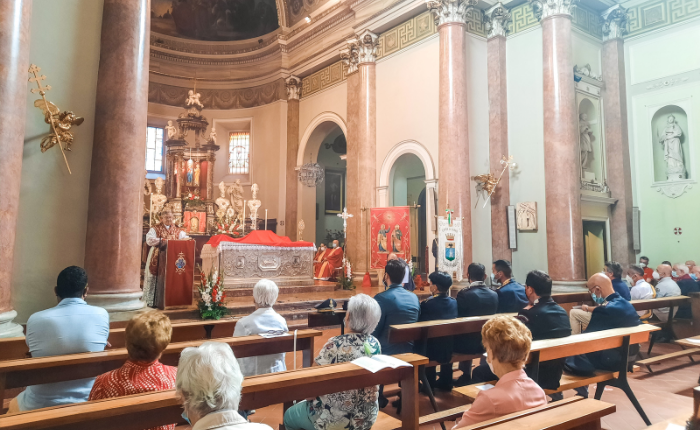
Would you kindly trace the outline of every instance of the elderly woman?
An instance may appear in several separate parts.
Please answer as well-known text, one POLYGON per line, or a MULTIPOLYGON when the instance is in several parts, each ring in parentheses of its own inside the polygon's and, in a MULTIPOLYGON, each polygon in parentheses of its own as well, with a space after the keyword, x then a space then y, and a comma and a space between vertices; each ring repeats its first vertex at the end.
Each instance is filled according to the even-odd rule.
MULTIPOLYGON (((122 367, 104 374, 97 377, 89 396, 89 400, 97 400, 155 391, 166 390, 175 388, 177 368, 161 364, 158 360, 171 339, 172 329, 169 318, 161 312, 151 311, 136 315, 129 322, 125 330, 128 359, 122 367)), ((175 424, 170 424, 153 428, 159 430, 171 430, 175 429, 175 424)))
POLYGON ((231 349, 227 344, 216 342, 206 342, 198 347, 190 347, 183 350, 179 360, 176 384, 177 393, 182 400, 184 412, 182 416, 192 426, 192 430, 206 430, 210 429, 225 430, 261 430, 265 429, 272 430, 268 425, 249 423, 236 412, 240 403, 243 378, 239 366, 231 349))
MULTIPOLYGON (((254 335, 269 332, 287 332, 288 328, 285 319, 272 309, 277 299, 279 291, 277 286, 272 280, 262 279, 254 286, 253 294, 256 310, 251 314, 242 318, 236 323, 233 337, 254 335)), ((278 372, 286 370, 284 353, 241 358, 238 361, 244 376, 250 376, 278 372)))
POLYGON ((477 396, 470 409, 464 412, 462 419, 457 422, 453 429, 464 427, 505 415, 547 404, 547 398, 544 392, 537 383, 528 377, 523 367, 526 361, 531 346, 532 338, 530 330, 522 323, 513 317, 502 315, 489 320, 482 328, 482 341, 487 353, 487 362, 492 371, 499 379, 495 386, 488 390, 481 391, 477 396))
MULTIPOLYGON (((363 430, 370 429, 376 420, 378 412, 378 385, 361 389, 319 396, 312 401, 302 401, 288 409, 284 415, 284 425, 287 430, 322 430, 336 428, 363 430)), ((378 303, 369 295, 358 294, 350 299, 345 320, 346 334, 331 338, 324 346, 315 360, 317 364, 324 365, 347 362, 365 356, 370 356, 381 353, 379 341, 371 335, 378 323, 381 316, 381 310, 378 303)))

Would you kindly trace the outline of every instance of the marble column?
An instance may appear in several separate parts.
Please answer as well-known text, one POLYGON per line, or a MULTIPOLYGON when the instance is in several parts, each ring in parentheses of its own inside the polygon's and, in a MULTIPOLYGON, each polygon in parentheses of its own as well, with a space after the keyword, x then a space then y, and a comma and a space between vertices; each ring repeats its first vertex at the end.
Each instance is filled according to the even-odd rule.
POLYGON ((112 312, 136 310, 143 307, 140 279, 142 231, 142 209, 140 199, 143 182, 144 158, 146 139, 149 72, 150 0, 105 0, 102 21, 100 60, 98 74, 87 227, 85 257, 85 267, 88 274, 90 290, 87 300, 112 312))
POLYGON ((286 170, 286 189, 285 212, 285 234, 293 241, 298 240, 297 234, 298 230, 298 187, 297 158, 299 147, 299 102, 301 91, 301 80, 293 75, 286 79, 287 97, 287 147, 286 170))
POLYGON ((439 150, 438 168, 440 181, 438 192, 439 207, 438 216, 444 216, 448 205, 454 212, 454 217, 463 217, 463 261, 465 270, 472 261, 471 202, 471 188, 468 129, 467 95, 467 46, 466 23, 468 11, 477 4, 477 0, 430 0, 427 4, 435 19, 439 34, 439 129, 438 140, 439 150))
POLYGON ((0 160, 0 181, 2 188, 0 205, 0 337, 8 337, 23 336, 22 326, 12 322, 17 314, 12 305, 12 286, 15 238, 20 196, 20 183, 22 166, 28 85, 28 78, 32 0, 5 0, 0 3, 0 101, 0 115, 4 120, 0 121, 0 149, 2 153, 0 160))
POLYGON ((623 36, 627 27, 627 10, 617 4, 603 13, 603 40, 602 59, 603 79, 605 86, 602 97, 604 117, 607 175, 607 182, 613 198, 617 199, 617 203, 612 207, 610 220, 612 259, 625 266, 635 262, 633 245, 632 202, 632 183, 628 135, 624 49, 623 36))
POLYGON ((574 83, 573 79, 571 13, 575 0, 528 0, 541 21, 543 37, 543 85, 546 222, 546 232, 549 274, 558 287, 581 287, 584 276, 583 232, 580 208, 580 186, 578 138, 574 83))
MULTIPOLYGON (((503 156, 509 156, 508 137, 507 86, 506 67, 506 28, 511 15, 499 2, 485 12, 485 20, 488 31, 487 38, 487 57, 489 112, 489 157, 490 171, 495 174, 499 174, 503 169, 501 162, 503 156)), ((493 260, 500 259, 512 260, 512 251, 509 246, 507 215, 506 206, 510 205, 509 182, 509 171, 506 171, 501 178, 497 188, 491 198, 491 216, 492 250, 493 260)))
POLYGON ((360 86, 360 79, 358 69, 359 56, 356 44, 356 39, 347 40, 347 47, 341 51, 340 55, 347 73, 347 116, 346 120, 347 130, 346 140, 347 144, 346 173, 346 204, 348 211, 354 217, 347 219, 347 235, 349 239, 345 247, 346 255, 353 266, 355 274, 356 282, 361 274, 355 265, 358 255, 358 250, 361 246, 358 237, 358 231, 360 219, 359 178, 359 160, 360 156, 358 142, 359 102, 357 96, 360 86))

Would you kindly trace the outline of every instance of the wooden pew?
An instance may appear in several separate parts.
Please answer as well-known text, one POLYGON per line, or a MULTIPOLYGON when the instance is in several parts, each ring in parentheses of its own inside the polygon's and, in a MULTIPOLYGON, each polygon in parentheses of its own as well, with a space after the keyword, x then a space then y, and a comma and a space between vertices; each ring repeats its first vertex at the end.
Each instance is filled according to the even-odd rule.
POLYGON ((308 328, 319 328, 340 325, 341 330, 341 334, 344 334, 344 321, 347 311, 340 309, 333 312, 310 312, 307 316, 308 328))
MULTIPOLYGON (((87 353, 4 361, 0 363, 0 400, 4 399, 4 390, 40 384, 60 382, 95 377, 107 372, 121 367, 129 356, 124 347, 101 352, 87 353)), ((229 344, 238 358, 294 351, 293 335, 265 339, 257 335, 252 336, 219 338, 214 340, 229 344)), ((303 351, 303 367, 309 367, 313 365, 314 339, 323 333, 317 330, 299 330, 297 336, 297 351, 303 351)), ((188 347, 198 346, 208 340, 191 341, 171 343, 164 351, 160 360, 163 364, 177 366, 181 351, 188 347)))
POLYGON ((679 426, 682 428, 686 428, 686 422, 693 417, 700 417, 700 387, 695 387, 693 390, 693 397, 694 401, 692 417, 686 414, 677 416, 673 418, 657 423, 651 426, 647 427, 648 430, 667 430, 668 426, 672 424, 679 426))
MULTIPOLYGON (((243 380, 241 409, 256 409, 275 404, 285 403, 325 394, 383 384, 401 383, 403 408, 400 422, 380 413, 380 418, 383 422, 381 430, 399 428, 414 430, 418 428, 418 366, 427 363, 427 358, 414 354, 400 354, 395 357, 414 365, 412 367, 388 368, 372 373, 351 363, 344 363, 250 377, 243 380)), ((0 428, 7 430, 136 430, 173 423, 182 423, 180 402, 173 390, 158 392, 49 408, 9 415, 0 416, 0 428)))
MULTIPOLYGON (((628 357, 630 345, 646 342, 650 334, 660 328, 647 324, 642 324, 635 327, 606 330, 590 333, 584 333, 563 338, 533 341, 527 362, 534 366, 531 375, 532 379, 538 380, 539 363, 597 351, 619 348, 623 357, 628 357)), ((623 390, 647 425, 651 424, 632 391, 627 381, 628 361, 622 360, 620 368, 616 371, 597 371, 593 376, 585 377, 564 374, 560 382, 561 386, 556 390, 545 390, 546 395, 597 383, 595 399, 600 401, 604 388, 608 385, 617 387, 623 390)), ((494 381, 456 388, 452 391, 474 400, 480 391, 478 387, 485 384, 494 384, 494 381)))
MULTIPOLYGON (((180 342, 194 340, 230 337, 233 334, 238 318, 225 318, 220 320, 209 320, 178 322, 172 324, 173 329, 171 342, 180 342)), ((0 339, 0 361, 29 358, 29 352, 26 342, 25 337, 17 337, 0 339)), ((125 327, 111 328, 108 339, 110 346, 106 349, 125 348, 125 327)))

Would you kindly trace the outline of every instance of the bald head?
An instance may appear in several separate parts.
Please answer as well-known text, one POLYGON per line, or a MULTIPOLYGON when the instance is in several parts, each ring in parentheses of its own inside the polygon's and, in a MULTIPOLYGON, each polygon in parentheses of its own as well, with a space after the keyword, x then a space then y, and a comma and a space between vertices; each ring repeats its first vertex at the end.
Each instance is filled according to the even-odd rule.
POLYGON ((665 264, 659 264, 656 269, 659 274, 659 278, 671 277, 672 267, 671 265, 665 264))
POLYGON ((396 260, 398 260, 398 256, 394 253, 390 253, 387 257, 387 261, 396 260))
POLYGON ((700 278, 700 266, 695 265, 691 270, 691 273, 695 275, 699 280, 700 278))
POLYGON ((592 276, 591 276, 587 282, 587 287, 590 293, 594 293, 598 296, 603 298, 607 297, 615 292, 613 288, 611 280, 605 274, 601 273, 596 273, 592 276))
POLYGON ((692 270, 696 265, 695 261, 693 260, 689 260, 685 262, 685 265, 688 266, 689 270, 692 270))

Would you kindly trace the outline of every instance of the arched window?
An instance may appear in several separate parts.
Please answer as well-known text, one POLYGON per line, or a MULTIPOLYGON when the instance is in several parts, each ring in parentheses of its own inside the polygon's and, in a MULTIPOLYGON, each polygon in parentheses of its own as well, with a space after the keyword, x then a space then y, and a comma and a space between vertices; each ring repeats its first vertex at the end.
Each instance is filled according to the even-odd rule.
POLYGON ((164 152, 163 139, 163 128, 157 127, 149 127, 147 129, 146 162, 146 171, 154 173, 163 173, 163 156, 164 152))

